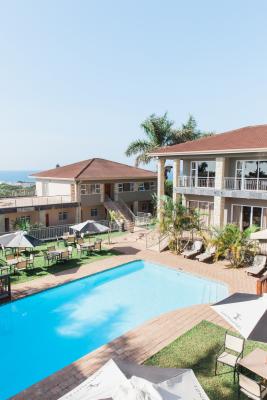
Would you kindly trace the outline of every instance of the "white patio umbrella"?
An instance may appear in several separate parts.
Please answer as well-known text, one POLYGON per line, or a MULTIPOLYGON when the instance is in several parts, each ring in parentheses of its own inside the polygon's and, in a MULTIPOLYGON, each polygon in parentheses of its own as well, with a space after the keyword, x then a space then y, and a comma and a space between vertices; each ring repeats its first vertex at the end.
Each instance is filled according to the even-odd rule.
POLYGON ((267 229, 263 229, 265 230, 262 230, 255 232, 250 235, 250 239, 257 240, 267 240, 267 229))
POLYGON ((209 400, 209 399, 195 376, 194 372, 190 369, 161 368, 149 366, 142 366, 124 361, 116 360, 116 362, 110 360, 101 368, 77 387, 58 400, 99 400, 103 399, 110 400, 130 400, 135 399, 144 400, 150 398, 156 400, 172 400, 176 399, 185 400, 209 400))
POLYGON ((7 234, 0 236, 0 245, 11 248, 32 248, 41 244, 42 242, 38 239, 34 238, 34 237, 27 234, 27 232, 23 231, 18 231, 16 232, 7 234))
POLYGON ((108 233, 108 240, 110 241, 109 237, 110 229, 110 228, 97 222, 93 220, 88 220, 77 224, 73 225, 70 227, 73 231, 81 233, 108 233))
POLYGON ((244 293, 236 293, 219 302, 211 307, 240 333, 244 338, 267 343, 267 294, 260 296, 244 293))

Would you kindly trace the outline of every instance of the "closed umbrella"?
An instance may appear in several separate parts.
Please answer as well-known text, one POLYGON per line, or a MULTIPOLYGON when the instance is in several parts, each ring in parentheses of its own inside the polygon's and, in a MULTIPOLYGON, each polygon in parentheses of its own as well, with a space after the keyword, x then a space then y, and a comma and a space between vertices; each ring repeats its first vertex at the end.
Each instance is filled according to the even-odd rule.
POLYGON ((213 309, 237 330, 244 338, 267 343, 267 295, 260 296, 244 293, 236 293, 212 306, 213 309))
POLYGON ((24 231, 18 231, 16 232, 7 234, 0 236, 0 243, 3 247, 16 248, 32 248, 41 244, 43 243, 40 240, 35 238, 24 231))

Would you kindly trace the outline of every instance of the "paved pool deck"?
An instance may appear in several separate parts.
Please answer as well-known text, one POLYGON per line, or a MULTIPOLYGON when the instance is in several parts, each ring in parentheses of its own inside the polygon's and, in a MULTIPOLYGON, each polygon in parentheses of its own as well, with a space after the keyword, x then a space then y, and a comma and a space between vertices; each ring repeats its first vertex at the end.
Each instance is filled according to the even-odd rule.
MULTIPOLYGON (((12 398, 14 400, 56 400, 79 384, 104 363, 111 358, 126 358, 141 363, 203 320, 209 321, 227 328, 231 327, 207 305, 199 305, 191 307, 177 310, 161 315, 130 331, 120 337, 92 352, 54 374, 25 390, 12 398)), ((135 233, 113 239, 112 247, 122 254, 88 264, 77 268, 72 269, 13 286, 13 299, 19 298, 99 272, 109 269, 124 263, 139 259, 155 262, 166 266, 225 283, 229 289, 229 293, 239 292, 256 293, 256 279, 246 275, 243 270, 230 269, 222 263, 206 264, 197 261, 185 259, 169 252, 158 253, 145 249, 145 242, 135 233)))

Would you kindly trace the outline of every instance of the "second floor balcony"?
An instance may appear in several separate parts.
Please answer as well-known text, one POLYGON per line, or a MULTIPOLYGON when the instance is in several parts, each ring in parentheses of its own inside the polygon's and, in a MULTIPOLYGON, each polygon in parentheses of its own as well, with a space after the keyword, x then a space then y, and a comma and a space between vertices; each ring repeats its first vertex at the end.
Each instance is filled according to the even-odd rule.
POLYGON ((215 186, 215 177, 203 177, 181 176, 178 180, 178 184, 176 188, 175 187, 176 192, 183 194, 190 194, 212 196, 217 195, 225 197, 255 198, 262 199, 267 199, 267 178, 249 178, 225 177, 222 181, 221 186, 215 186))

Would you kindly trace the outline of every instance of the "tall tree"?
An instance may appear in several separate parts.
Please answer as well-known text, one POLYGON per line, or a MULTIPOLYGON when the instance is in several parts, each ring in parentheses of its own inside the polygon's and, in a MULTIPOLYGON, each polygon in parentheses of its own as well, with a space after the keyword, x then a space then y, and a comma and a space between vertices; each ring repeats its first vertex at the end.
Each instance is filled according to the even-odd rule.
POLYGON ((142 123, 141 122, 141 127, 144 131, 146 139, 138 139, 132 142, 128 147, 126 151, 126 154, 128 157, 134 155, 136 156, 135 165, 137 166, 141 163, 147 164, 151 159, 149 153, 155 150, 160 147, 168 145, 172 143, 172 139, 174 135, 174 131, 172 127, 174 122, 168 119, 167 112, 162 116, 157 116, 153 114, 149 117, 142 123))
POLYGON ((139 139, 132 142, 128 147, 126 151, 126 155, 129 156, 135 155, 136 157, 135 163, 137 167, 141 163, 145 164, 150 163, 151 157, 148 153, 155 151, 159 148, 165 146, 182 143, 188 141, 195 140, 203 136, 208 136, 213 134, 208 132, 203 132, 197 129, 197 124, 195 118, 190 114, 186 123, 182 124, 181 128, 177 129, 173 129, 174 122, 168 119, 167 112, 162 116, 157 116, 153 114, 149 117, 141 124, 141 128, 143 129, 147 139, 139 139))

